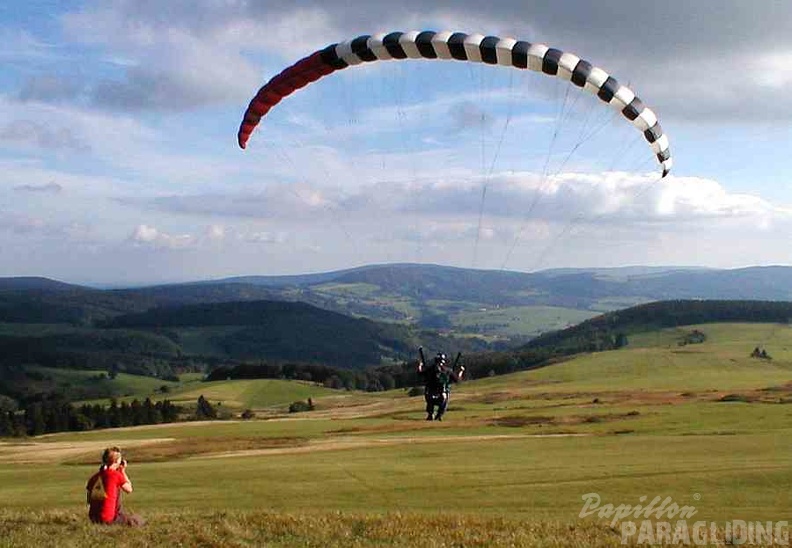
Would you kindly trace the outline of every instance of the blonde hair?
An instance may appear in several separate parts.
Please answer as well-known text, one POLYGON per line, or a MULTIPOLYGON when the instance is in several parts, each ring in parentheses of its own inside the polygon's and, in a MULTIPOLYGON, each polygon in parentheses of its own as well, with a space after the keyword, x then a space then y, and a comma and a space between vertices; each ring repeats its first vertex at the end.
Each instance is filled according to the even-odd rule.
POLYGON ((102 465, 109 466, 119 461, 121 457, 121 451, 119 447, 113 446, 105 449, 102 456, 102 465))

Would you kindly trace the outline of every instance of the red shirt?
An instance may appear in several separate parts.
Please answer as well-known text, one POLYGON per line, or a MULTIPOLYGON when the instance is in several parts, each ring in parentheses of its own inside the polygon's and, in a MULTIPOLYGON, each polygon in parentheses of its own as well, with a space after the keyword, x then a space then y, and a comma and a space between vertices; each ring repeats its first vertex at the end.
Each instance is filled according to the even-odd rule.
POLYGON ((115 519, 120 506, 120 488, 127 481, 123 473, 117 470, 105 468, 95 474, 90 478, 86 487, 89 493, 89 516, 92 522, 112 523, 115 519), (90 499, 90 493, 94 488, 96 481, 101 481, 103 485, 106 496, 103 500, 90 499))

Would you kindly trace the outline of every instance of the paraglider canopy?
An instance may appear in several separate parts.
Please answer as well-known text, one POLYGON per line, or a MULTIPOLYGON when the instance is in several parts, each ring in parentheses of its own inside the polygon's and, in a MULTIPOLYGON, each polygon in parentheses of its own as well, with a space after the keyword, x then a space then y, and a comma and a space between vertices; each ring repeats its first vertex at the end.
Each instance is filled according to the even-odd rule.
POLYGON ((504 66, 516 69, 526 69, 569 81, 574 85, 596 95, 599 99, 618 111, 641 132, 653 151, 665 178, 672 166, 669 141, 661 126, 655 113, 642 102, 630 88, 621 84, 610 74, 573 54, 546 46, 513 39, 456 32, 413 31, 360 36, 340 43, 330 45, 309 55, 281 72, 259 89, 247 108, 238 132, 238 145, 244 149, 252 133, 263 117, 285 97, 313 82, 336 71, 365 63, 384 60, 419 59, 453 60, 504 66))

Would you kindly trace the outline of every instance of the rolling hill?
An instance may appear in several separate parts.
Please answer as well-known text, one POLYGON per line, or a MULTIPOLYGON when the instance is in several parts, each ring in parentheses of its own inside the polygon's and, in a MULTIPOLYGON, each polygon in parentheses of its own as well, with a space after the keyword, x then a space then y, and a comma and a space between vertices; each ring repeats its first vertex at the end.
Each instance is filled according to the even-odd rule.
POLYGON ((356 368, 380 363, 383 354, 406 354, 411 348, 412 337, 408 329, 401 326, 381 324, 365 319, 354 318, 301 303, 270 301, 245 301, 239 302, 190 305, 155 308, 146 312, 120 316, 106 322, 104 326, 111 329, 168 330, 175 341, 182 341, 179 328, 228 328, 221 330, 208 330, 204 332, 213 342, 217 353, 236 359, 262 359, 320 363, 356 368))
POLYGON ((792 267, 776 266, 726 270, 661 267, 634 267, 607 269, 561 269, 530 273, 477 270, 434 265, 395 264, 368 266, 334 272, 289 276, 249 276, 171 285, 107 290, 76 286, 39 278, 0 278, 0 322, 49 323, 68 323, 88 326, 125 314, 144 312, 155 307, 246 301, 271 300, 306 303, 327 310, 353 316, 487 337, 523 342, 544 332, 569 326, 601 313, 659 300, 687 299, 758 300, 779 301, 792 300, 792 267), (528 330, 522 319, 526 317, 537 317, 528 330), (478 316, 475 324, 467 320, 473 312, 478 316), (502 312, 504 308, 514 312, 505 318, 502 312))
MULTIPOLYGON (((251 361, 310 363, 357 369, 412 359, 417 345, 466 353, 490 351, 480 362, 480 374, 499 373, 528 368, 571 353, 618 347, 642 326, 663 327, 682 320, 665 305, 630 307, 664 299, 724 299, 723 310, 742 308, 734 317, 720 316, 722 321, 754 321, 748 316, 762 307, 765 321, 785 322, 792 314, 777 302, 792 298, 792 267, 770 267, 723 270, 672 268, 566 269, 532 273, 475 270, 432 265, 399 264, 370 266, 334 272, 293 276, 248 277, 183 284, 107 290, 72 285, 41 278, 0 278, 0 367, 6 386, 12 376, 25 383, 23 368, 30 366, 116 371, 164 377, 179 371, 204 371, 251 361), (766 307, 733 303, 739 298, 768 303, 766 307), (771 318, 765 313, 775 307, 783 310, 771 318)), ((699 323, 702 317, 714 317, 712 310, 693 314, 697 304, 685 304, 686 323, 699 323)))
MULTIPOLYGON (((52 373, 54 369, 87 370, 115 375, 122 372, 164 379, 186 371, 208 372, 224 367, 230 370, 253 365, 263 367, 274 377, 327 379, 336 374, 333 384, 378 389, 392 385, 394 381, 383 376, 381 380, 367 373, 347 374, 350 370, 362 371, 370 367, 400 364, 413 357, 418 346, 425 345, 435 348, 451 343, 459 351, 471 352, 489 349, 490 345, 478 338, 459 338, 402 325, 351 317, 303 303, 278 301, 237 301, 151 308, 145 312, 117 315, 89 326, 66 323, 0 323, 0 392, 18 399, 58 394, 70 397, 86 392, 82 384, 52 373)), ((114 393, 107 384, 107 394, 114 393)))
MULTIPOLYGON (((181 371, 207 372, 224 365, 229 370, 255 362, 311 364, 362 371, 373 366, 395 366, 413 358, 417 346, 464 353, 475 375, 499 374, 535 367, 571 354, 624 347, 634 334, 649 329, 714 321, 787 323, 792 316, 788 299, 792 292, 792 267, 773 267, 721 270, 639 268, 546 271, 532 274, 463 269, 431 265, 387 265, 300 276, 249 277, 155 287, 103 290, 36 278, 0 278, 0 392, 17 394, 26 385, 28 368, 35 367, 124 372, 165 378, 181 371), (686 299, 645 304, 681 294, 686 299), (751 301, 735 301, 738 296, 750 296, 751 301), (700 301, 718 296, 719 301, 700 301)), ((402 371, 389 371, 384 384, 370 379, 343 381, 358 386, 387 387, 402 371)))

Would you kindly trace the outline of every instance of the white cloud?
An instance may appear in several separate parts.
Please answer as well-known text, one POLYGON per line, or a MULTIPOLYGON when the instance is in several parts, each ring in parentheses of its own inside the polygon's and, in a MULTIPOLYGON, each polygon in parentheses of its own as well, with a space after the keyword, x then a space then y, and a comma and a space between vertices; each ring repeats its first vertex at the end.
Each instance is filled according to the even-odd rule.
POLYGON ((208 226, 205 232, 205 236, 209 241, 218 242, 223 241, 226 236, 226 229, 223 225, 213 224, 208 226))
POLYGON ((573 218, 586 219, 602 224, 673 224, 724 219, 742 219, 764 224, 773 219, 792 218, 792 209, 774 205, 756 196, 730 193, 716 181, 700 178, 670 176, 661 180, 657 174, 638 175, 622 172, 591 174, 568 173, 546 177, 533 173, 496 174, 485 179, 475 174, 457 178, 437 171, 433 176, 426 175, 419 181, 404 182, 390 181, 352 187, 318 187, 307 183, 271 185, 257 194, 226 194, 188 195, 143 199, 136 202, 172 213, 258 219, 283 222, 324 223, 335 218, 356 222, 395 218, 417 214, 432 222, 477 218, 483 204, 486 217, 508 220, 541 219, 546 222, 563 224, 573 218), (482 190, 486 180, 487 192, 482 205, 482 190))
POLYGON ((729 193, 724 187, 715 181, 701 178, 672 176, 662 179, 653 174, 641 176, 619 172, 596 175, 566 174, 553 178, 538 186, 541 201, 554 211, 579 211, 583 217, 593 216, 605 222, 677 223, 691 221, 705 221, 715 218, 763 219, 767 217, 789 217, 792 213, 790 209, 775 206, 756 196, 729 193))
POLYGON ((256 79, 258 71, 235 52, 220 47, 216 44, 194 36, 172 32, 167 35, 167 43, 152 49, 147 55, 139 56, 136 64, 126 69, 123 78, 105 79, 96 83, 91 92, 91 100, 100 107, 124 111, 151 110, 184 111, 219 103, 242 101, 250 94, 251 84, 256 79))
POLYGON ((745 59, 745 65, 749 67, 752 63, 755 63, 752 68, 753 76, 751 80, 759 84, 785 92, 792 83, 792 49, 784 51, 777 50, 761 54, 750 59, 745 59))
POLYGON ((152 226, 141 224, 135 228, 129 238, 132 243, 136 245, 146 245, 164 249, 183 249, 193 247, 196 243, 196 239, 190 234, 173 235, 163 232, 152 226))
POLYGON ((148 243, 156 241, 159 235, 159 232, 156 228, 145 225, 139 225, 134 231, 131 237, 132 240, 137 242, 148 243))
POLYGON ((176 234, 168 233, 148 224, 140 224, 135 227, 128 238, 128 242, 136 246, 142 246, 164 250, 216 250, 224 248, 234 248, 241 244, 282 244, 288 241, 288 234, 283 231, 263 231, 242 225, 238 226, 223 225, 215 223, 206 226, 202 229, 195 227, 195 234, 188 233, 176 234))
POLYGON ((64 30, 73 40, 104 48, 108 56, 120 69, 122 73, 89 82, 87 86, 90 100, 99 107, 132 112, 141 110, 186 111, 205 106, 246 100, 261 77, 261 72, 244 53, 250 51, 271 53, 287 47, 293 51, 294 45, 323 27, 324 11, 315 7, 280 13, 279 17, 264 17, 258 20, 250 15, 258 8, 248 6, 243 2, 169 2, 167 6, 119 0, 100 4, 63 16, 64 30))
POLYGON ((282 244, 286 242, 288 238, 285 232, 256 231, 258 232, 249 232, 241 235, 240 238, 243 242, 257 244, 282 244))

